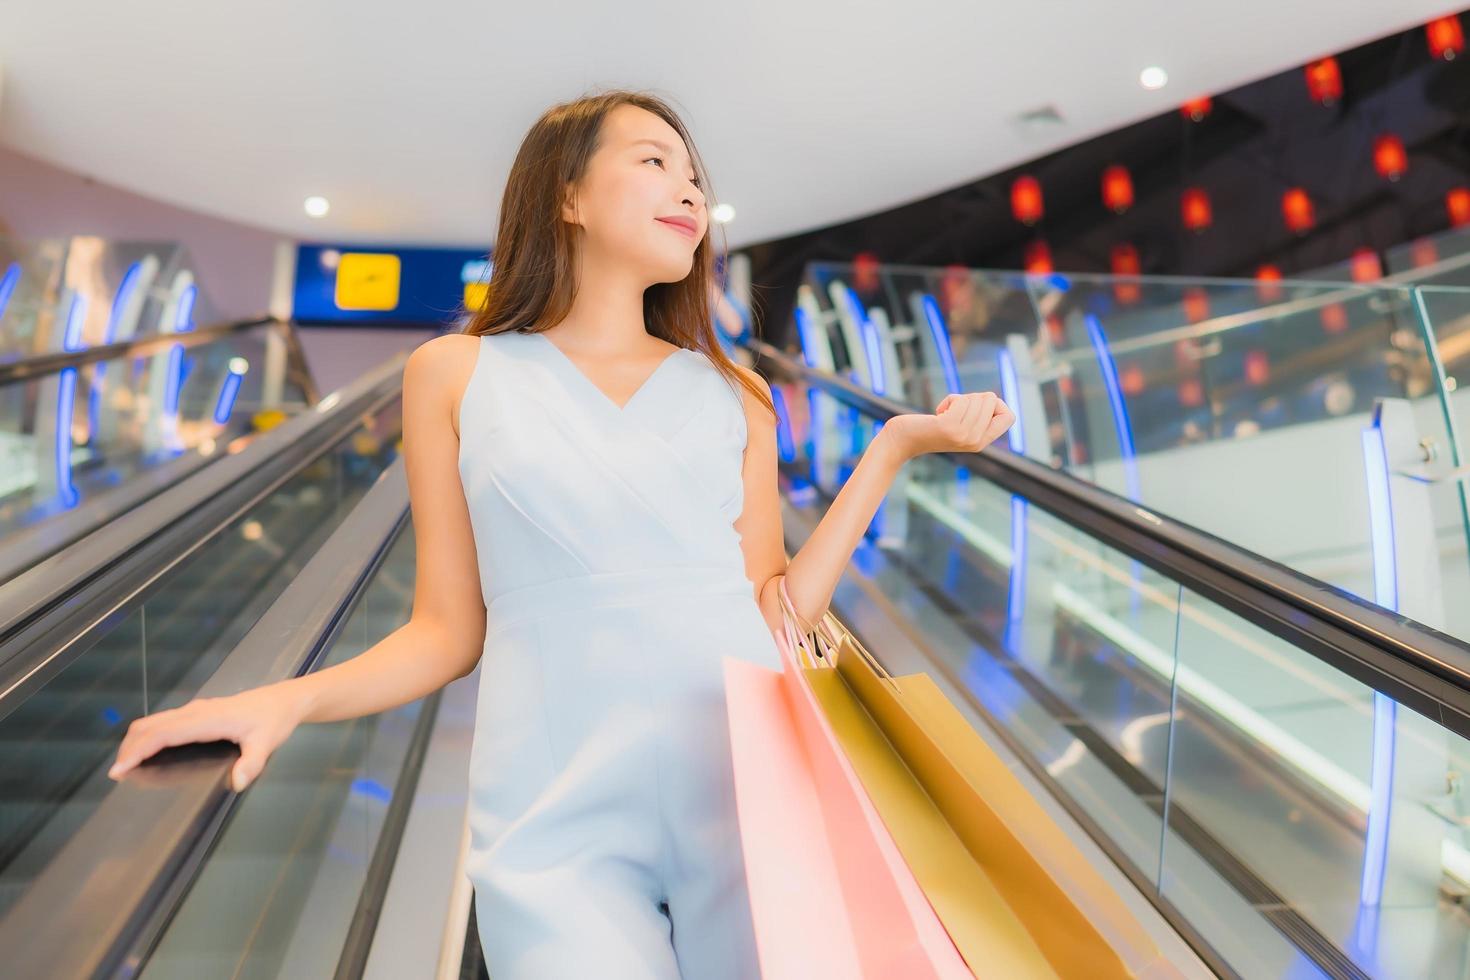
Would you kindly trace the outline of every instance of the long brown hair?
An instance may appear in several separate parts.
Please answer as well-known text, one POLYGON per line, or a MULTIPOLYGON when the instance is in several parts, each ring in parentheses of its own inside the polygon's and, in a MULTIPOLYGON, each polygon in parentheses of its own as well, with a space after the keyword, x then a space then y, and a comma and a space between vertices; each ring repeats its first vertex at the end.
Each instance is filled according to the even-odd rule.
MULTIPOLYGON (((617 90, 587 96, 551 107, 531 127, 518 150, 503 195, 486 299, 470 316, 464 332, 475 336, 514 331, 534 334, 558 324, 569 314, 574 297, 575 242, 572 227, 560 218, 566 188, 581 179, 597 146, 603 120, 618 105, 632 105, 656 114, 676 130, 683 140, 710 208, 715 198, 704 165, 681 119, 664 101, 647 93, 617 90)), ((713 251, 708 231, 697 247, 691 271, 682 281, 652 284, 644 293, 644 320, 649 333, 675 345, 704 353, 726 379, 742 385, 775 415, 772 400, 725 355, 716 337, 709 297, 714 280, 713 251)))

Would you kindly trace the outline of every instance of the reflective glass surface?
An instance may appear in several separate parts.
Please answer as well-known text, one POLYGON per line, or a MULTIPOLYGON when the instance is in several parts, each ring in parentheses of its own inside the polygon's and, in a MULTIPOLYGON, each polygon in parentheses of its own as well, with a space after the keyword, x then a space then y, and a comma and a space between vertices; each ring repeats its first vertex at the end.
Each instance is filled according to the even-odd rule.
MULTIPOLYGON (((943 459, 924 457, 907 463, 858 550, 851 569, 903 617, 937 673, 949 679, 1157 903, 1196 933, 1206 948, 1243 976, 1459 976, 1470 964, 1470 925, 1457 902, 1470 888, 1466 858, 1467 809, 1460 786, 1468 749, 1462 738, 1043 511, 943 459)), ((875 433, 875 425, 821 392, 777 379, 791 550, 836 495, 875 433)))
MULTIPOLYGON (((335 973, 390 803, 403 775, 403 766, 423 702, 417 701, 382 714, 336 723, 302 726, 274 754, 257 781, 242 798, 201 873, 140 975, 151 978, 195 978, 205 976, 331 977, 335 973)), ((414 545, 411 524, 407 524, 322 660, 322 668, 356 656, 408 621, 412 608, 414 545)))
POLYGON ((10 697, 0 706, 0 915, 47 863, 114 784, 105 775, 128 724, 138 716, 181 704, 191 698, 399 453, 402 403, 396 400, 363 422, 350 436, 311 463, 152 583, 139 583, 140 590, 59 655, 64 667, 25 699, 10 697))
POLYGON ((996 390, 1019 411, 1014 450, 1440 630, 1470 638, 1470 605, 1453 599, 1470 588, 1466 509, 1458 483, 1445 478, 1465 456, 1455 387, 1469 305, 1461 290, 1412 286, 993 273, 960 268, 866 267, 812 265, 797 299, 797 338, 809 364, 834 370, 904 403, 930 410, 950 391, 996 390))
POLYGON ((283 346, 282 326, 262 326, 191 347, 176 345, 144 355, 103 360, 0 386, 0 538, 49 522, 66 522, 80 506, 101 498, 131 480, 190 456, 213 458, 238 448, 238 441, 274 425, 307 405, 301 377, 284 370, 272 386, 266 375, 272 363, 284 368, 288 359, 267 357, 270 346, 283 346), (267 402, 267 390, 281 392, 278 399, 267 402))

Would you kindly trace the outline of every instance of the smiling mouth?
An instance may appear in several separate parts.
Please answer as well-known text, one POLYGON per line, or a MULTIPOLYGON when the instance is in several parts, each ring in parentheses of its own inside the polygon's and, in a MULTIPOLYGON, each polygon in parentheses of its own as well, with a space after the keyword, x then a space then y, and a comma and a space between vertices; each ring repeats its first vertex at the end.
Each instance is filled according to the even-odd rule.
POLYGON ((688 239, 692 240, 697 237, 697 229, 687 227, 681 224, 660 219, 656 219, 659 223, 676 231, 688 239))

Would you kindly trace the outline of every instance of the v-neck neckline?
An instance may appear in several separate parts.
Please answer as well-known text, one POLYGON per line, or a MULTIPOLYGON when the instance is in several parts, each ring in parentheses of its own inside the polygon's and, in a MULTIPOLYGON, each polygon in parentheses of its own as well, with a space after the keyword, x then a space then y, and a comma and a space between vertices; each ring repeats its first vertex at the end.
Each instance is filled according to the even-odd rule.
POLYGON ((606 405, 617 414, 625 414, 628 409, 651 385, 669 363, 687 348, 677 347, 666 355, 649 373, 628 398, 625 402, 619 405, 585 374, 567 354, 548 338, 543 335, 544 331, 536 331, 529 334, 549 348, 554 358, 558 360, 606 405))

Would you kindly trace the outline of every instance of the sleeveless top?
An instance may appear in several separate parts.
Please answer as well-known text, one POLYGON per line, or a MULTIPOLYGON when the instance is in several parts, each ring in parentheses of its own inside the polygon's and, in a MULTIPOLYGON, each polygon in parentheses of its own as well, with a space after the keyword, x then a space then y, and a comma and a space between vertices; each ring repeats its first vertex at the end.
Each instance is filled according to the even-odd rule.
POLYGON ((743 508, 742 458, 748 436, 740 386, 722 375, 703 353, 680 347, 667 356, 621 409, 601 392, 559 348, 541 334, 508 332, 481 336, 476 363, 460 403, 459 469, 472 523, 489 632, 525 616, 546 615, 577 605, 666 601, 686 592, 752 593, 734 523, 743 508))

